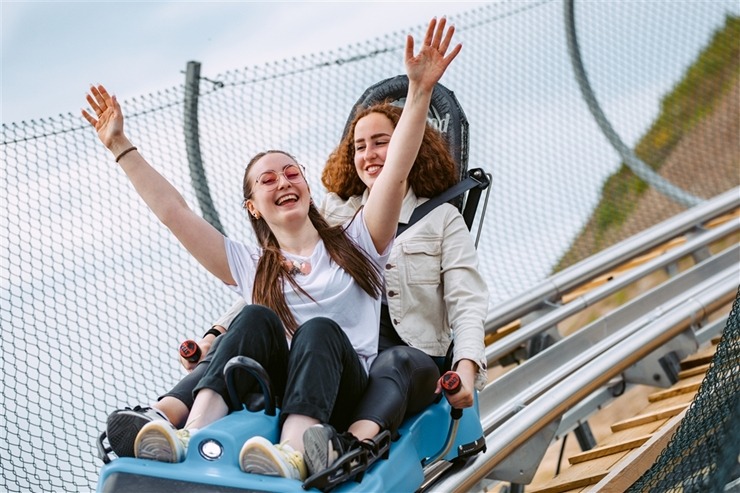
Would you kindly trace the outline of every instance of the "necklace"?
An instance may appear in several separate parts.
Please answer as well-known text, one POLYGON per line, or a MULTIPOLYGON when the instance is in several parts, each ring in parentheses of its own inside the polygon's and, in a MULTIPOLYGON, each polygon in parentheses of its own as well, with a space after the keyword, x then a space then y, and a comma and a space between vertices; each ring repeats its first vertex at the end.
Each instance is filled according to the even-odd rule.
POLYGON ((284 258, 283 264, 287 272, 292 275, 297 275, 299 274, 304 275, 308 275, 311 271, 311 264, 307 261, 299 262, 295 260, 291 260, 284 258))

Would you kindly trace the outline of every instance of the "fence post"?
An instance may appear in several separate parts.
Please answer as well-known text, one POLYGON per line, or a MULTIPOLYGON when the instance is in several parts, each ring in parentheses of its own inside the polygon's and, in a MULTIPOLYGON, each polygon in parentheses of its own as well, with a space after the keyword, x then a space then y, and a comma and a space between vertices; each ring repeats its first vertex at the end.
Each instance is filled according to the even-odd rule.
POLYGON ((186 149, 191 179, 203 217, 208 222, 223 234, 225 234, 217 212, 213 203, 203 165, 200 149, 198 123, 198 108, 200 73, 200 62, 191 61, 187 63, 184 103, 184 132, 186 149))
POLYGON ((701 203, 702 199, 693 195, 668 181, 642 161, 622 140, 614 129, 599 105, 593 92, 582 63, 575 26, 574 0, 564 0, 564 6, 566 35, 568 47, 568 51, 573 68, 575 77, 583 97, 596 121, 604 134, 632 172, 659 192, 679 205, 689 208, 701 203))

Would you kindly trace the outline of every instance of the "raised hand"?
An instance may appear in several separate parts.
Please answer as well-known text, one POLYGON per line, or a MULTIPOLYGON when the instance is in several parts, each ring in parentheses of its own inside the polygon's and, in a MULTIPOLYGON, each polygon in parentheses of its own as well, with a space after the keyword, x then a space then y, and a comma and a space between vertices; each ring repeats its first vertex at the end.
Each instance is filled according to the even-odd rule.
POLYGON ((414 56, 414 40, 410 34, 407 38, 405 57, 406 70, 410 81, 415 82, 423 90, 432 90, 452 61, 460 51, 463 46, 459 43, 447 54, 455 30, 454 26, 450 26, 445 33, 446 18, 442 17, 438 23, 435 17, 430 22, 423 43, 418 54, 414 56))
POLYGON ((123 115, 119 104, 115 96, 110 96, 104 86, 100 85, 90 87, 90 93, 86 95, 86 99, 96 116, 94 117, 85 109, 82 110, 82 115, 95 129, 101 142, 109 149, 115 153, 116 147, 119 141, 125 140, 123 133, 123 115))
POLYGON ((402 113, 389 144, 383 171, 377 178, 364 208, 365 222, 378 252, 382 252, 394 237, 403 198, 406 192, 408 175, 416 159, 423 137, 427 115, 434 87, 451 62, 461 50, 461 44, 457 45, 447 54, 454 31, 454 27, 450 27, 445 33, 446 18, 442 18, 438 23, 436 18, 430 21, 424 41, 418 54, 414 56, 414 39, 408 35, 404 58, 409 82, 407 96, 402 113))
POLYGON ((95 116, 83 108, 82 115, 95 129, 101 142, 110 150, 119 166, 124 171, 139 195, 156 216, 162 221, 192 255, 210 272, 227 284, 236 284, 230 270, 224 246, 224 237, 220 232, 190 209, 181 194, 170 182, 148 163, 137 147, 133 146, 124 133, 124 118, 119 104, 115 96, 111 96, 102 85, 91 87, 86 99, 95 116))

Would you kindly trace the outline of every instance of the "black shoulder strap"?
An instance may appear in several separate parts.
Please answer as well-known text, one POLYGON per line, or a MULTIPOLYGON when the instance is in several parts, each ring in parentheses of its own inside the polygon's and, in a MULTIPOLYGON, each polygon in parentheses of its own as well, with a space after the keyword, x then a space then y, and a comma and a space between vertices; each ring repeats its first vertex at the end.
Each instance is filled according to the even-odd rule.
POLYGON ((481 181, 469 176, 464 179, 437 196, 431 199, 415 208, 407 224, 399 224, 397 230, 396 236, 400 235, 407 229, 434 209, 440 205, 466 192, 471 189, 481 185, 481 181))

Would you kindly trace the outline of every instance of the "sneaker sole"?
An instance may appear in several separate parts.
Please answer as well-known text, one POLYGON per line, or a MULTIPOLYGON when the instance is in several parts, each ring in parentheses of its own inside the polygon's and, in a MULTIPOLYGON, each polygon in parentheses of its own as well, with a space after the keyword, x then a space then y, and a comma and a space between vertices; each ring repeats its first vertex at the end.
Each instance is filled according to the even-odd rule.
MULTIPOLYGON (((135 443, 135 455, 137 458, 155 460, 161 462, 174 463, 179 462, 176 444, 168 431, 164 429, 157 423, 157 425, 150 426, 146 432, 137 436, 135 443)), ((170 426, 167 422, 164 426, 170 426)))
MULTIPOLYGON (((314 474, 328 468, 334 462, 329 463, 330 446, 328 433, 321 427, 309 427, 304 433, 303 439, 305 452, 304 457, 307 466, 309 470, 309 474, 314 474)), ((333 446, 331 451, 333 453, 333 446)))
POLYGON ((292 478, 291 472, 283 465, 282 458, 277 456, 273 445, 269 441, 265 439, 258 441, 252 439, 252 445, 247 449, 242 449, 239 459, 240 466, 243 472, 269 476, 276 476, 292 478), (251 464, 247 465, 245 462, 248 457, 251 464))
POLYGON ((152 419, 138 412, 130 411, 121 411, 111 416, 108 420, 106 430, 109 443, 114 452, 120 457, 135 457, 135 449, 134 445, 136 437, 143 426, 152 421, 152 419))

